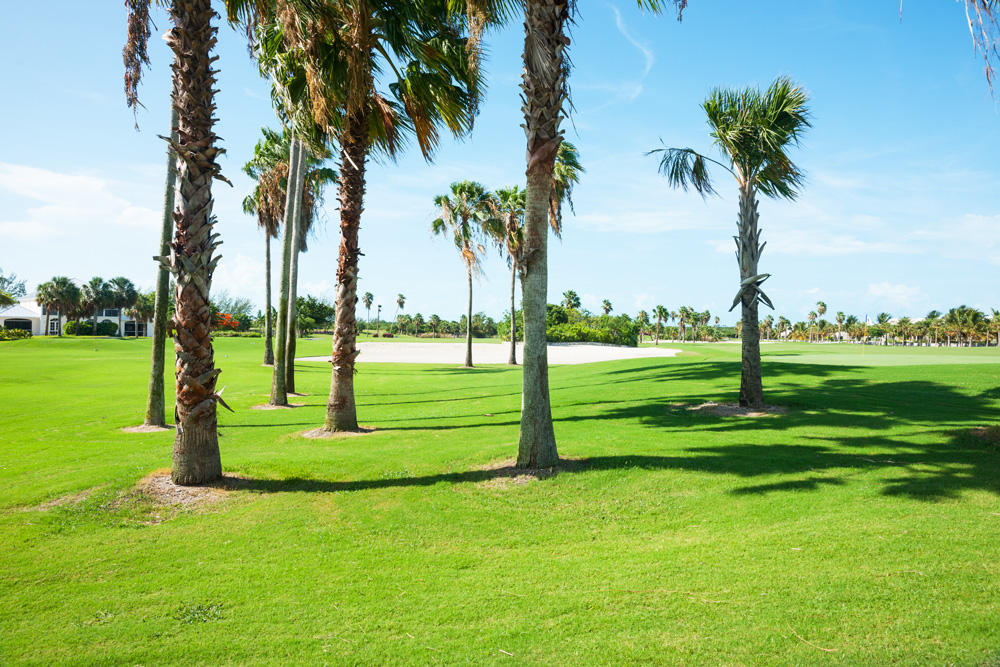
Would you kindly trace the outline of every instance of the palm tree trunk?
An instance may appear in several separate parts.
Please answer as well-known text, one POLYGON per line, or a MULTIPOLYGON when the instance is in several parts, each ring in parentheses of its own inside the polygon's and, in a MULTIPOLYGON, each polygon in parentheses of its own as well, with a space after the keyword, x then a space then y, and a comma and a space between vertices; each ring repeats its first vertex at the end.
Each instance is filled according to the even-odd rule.
POLYGON ((61 321, 62 317, 62 308, 57 313, 57 320, 58 328, 57 336, 62 338, 63 333, 63 329, 61 321))
POLYGON ((172 268, 177 284, 176 309, 172 323, 175 328, 177 415, 178 425, 174 443, 172 476, 174 483, 183 485, 202 484, 222 475, 217 432, 217 403, 221 400, 215 390, 219 370, 215 368, 210 327, 209 297, 212 273, 219 259, 212 256, 217 236, 213 232, 211 183, 220 170, 215 160, 220 151, 215 145, 216 137, 212 131, 214 104, 214 73, 210 51, 216 40, 212 19, 215 15, 210 0, 175 0, 169 11, 176 28, 168 33, 167 40, 177 59, 174 70, 177 84, 178 128, 181 141, 173 144, 177 159, 178 206, 174 216, 176 228, 172 254, 172 268))
POLYGON ((512 260, 511 273, 511 294, 510 301, 511 305, 510 314, 510 349, 508 365, 517 365, 516 354, 516 331, 515 308, 516 277, 517 269, 516 262, 512 260))
POLYGON ((568 70, 564 52, 569 42, 564 33, 565 23, 569 18, 572 5, 558 0, 526 0, 525 8, 524 72, 522 76, 524 124, 527 142, 527 181, 524 220, 524 257, 521 263, 524 331, 522 405, 517 468, 552 467, 559 459, 552 421, 548 379, 546 327, 548 206, 555 157, 561 141, 560 125, 564 116, 562 106, 567 93, 568 70))
MULTIPOLYGON (((758 291, 752 286, 743 290, 742 300, 742 347, 741 383, 739 401, 741 407, 760 409, 764 406, 759 338, 758 307, 758 291)), ((757 230, 758 215, 756 193, 753 187, 748 184, 740 187, 740 200, 738 254, 742 282, 758 274, 758 263, 762 247, 757 230)))
POLYGON ((468 293, 467 316, 466 345, 467 346, 466 353, 465 367, 469 368, 473 368, 472 357, 472 316, 473 294, 473 285, 472 268, 470 264, 467 268, 468 278, 468 293))
MULTIPOLYGON (((146 417, 143 423, 148 426, 167 426, 165 390, 163 375, 163 369, 166 364, 167 344, 167 308, 170 304, 170 271, 166 262, 170 254, 170 240, 174 230, 174 188, 177 178, 177 156, 172 146, 167 143, 167 179, 163 187, 163 216, 160 228, 160 254, 158 259, 160 266, 156 273, 156 298, 153 308, 153 351, 149 366, 149 393, 146 399, 146 417)), ((178 139, 177 130, 177 106, 174 101, 177 95, 177 82, 172 80, 170 95, 170 140, 176 143, 178 139)))
POLYGON ((358 425, 353 381, 356 359, 360 351, 356 349, 356 317, 359 248, 358 239, 364 196, 367 147, 368 117, 366 111, 358 111, 344 117, 341 139, 340 187, 341 239, 337 277, 337 290, 333 347, 331 390, 328 401, 324 429, 328 431, 358 431, 358 425))
POLYGON ((274 365, 273 337, 272 304, 271 283, 271 269, 270 234, 265 227, 265 278, 266 282, 265 291, 265 352, 264 365, 274 365))
POLYGON ((92 336, 97 336, 97 310, 95 309, 92 319, 92 336))
POLYGON ((285 360, 286 392, 295 393, 294 370, 294 364, 297 335, 297 288, 298 266, 303 230, 302 200, 304 187, 304 176, 308 149, 303 142, 299 139, 299 158, 295 183, 295 214, 293 226, 292 248, 288 292, 288 310, 286 336, 286 351, 285 360))
POLYGON ((293 237, 295 207, 297 203, 294 197, 295 182, 298 172, 298 163, 301 158, 298 143, 293 135, 290 148, 288 181, 286 185, 286 203, 283 223, 284 233, 282 252, 282 269, 279 287, 275 349, 275 359, 272 377, 272 386, 269 404, 279 406, 287 406, 286 366, 286 342, 289 328, 288 315, 288 295, 293 237))

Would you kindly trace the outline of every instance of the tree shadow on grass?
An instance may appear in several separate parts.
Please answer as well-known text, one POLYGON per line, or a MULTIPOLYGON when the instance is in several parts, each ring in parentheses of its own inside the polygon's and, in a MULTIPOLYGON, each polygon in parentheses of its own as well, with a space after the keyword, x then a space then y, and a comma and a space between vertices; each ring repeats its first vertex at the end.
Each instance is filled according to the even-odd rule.
POLYGON ((978 446, 966 432, 958 432, 924 445, 885 439, 874 443, 868 438, 834 441, 834 446, 814 445, 767 445, 749 444, 692 448, 676 456, 642 455, 600 456, 562 461, 552 470, 521 470, 508 466, 420 476, 398 476, 390 473, 376 479, 340 481, 295 478, 278 480, 226 477, 218 483, 225 487, 264 493, 297 492, 338 493, 396 488, 432 486, 438 484, 480 484, 500 479, 550 479, 559 475, 623 469, 666 470, 752 478, 781 476, 787 479, 739 487, 729 491, 734 495, 764 495, 777 492, 814 491, 847 484, 849 479, 872 468, 891 470, 897 473, 876 478, 885 496, 902 496, 925 501, 953 498, 968 490, 981 490, 1000 496, 1000 450, 978 446), (867 454, 871 448, 896 449, 895 453, 867 454), (844 451, 844 446, 866 450, 857 452, 844 451))

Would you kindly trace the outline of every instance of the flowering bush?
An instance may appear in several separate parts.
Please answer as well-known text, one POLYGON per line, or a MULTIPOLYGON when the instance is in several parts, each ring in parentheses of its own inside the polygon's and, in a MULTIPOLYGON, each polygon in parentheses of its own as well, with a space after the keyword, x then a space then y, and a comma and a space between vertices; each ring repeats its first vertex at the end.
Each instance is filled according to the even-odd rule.
POLYGON ((228 313, 218 313, 214 319, 213 324, 213 328, 225 331, 236 331, 238 328, 240 323, 228 313))

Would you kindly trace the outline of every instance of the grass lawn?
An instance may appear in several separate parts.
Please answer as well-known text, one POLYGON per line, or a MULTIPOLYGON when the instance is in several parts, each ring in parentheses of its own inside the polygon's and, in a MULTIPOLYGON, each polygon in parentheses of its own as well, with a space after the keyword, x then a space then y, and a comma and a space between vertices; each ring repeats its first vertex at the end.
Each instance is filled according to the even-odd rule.
MULTIPOLYGON (((159 506, 133 488, 147 474, 169 466, 173 434, 124 434, 119 429, 142 421, 150 341, 66 338, 0 342, 0 665, 851 665, 997 665, 1000 654, 1000 449, 969 430, 1000 422, 1000 354, 994 349, 866 349, 863 364, 857 346, 764 345, 765 396, 785 412, 759 417, 721 416, 695 406, 735 400, 739 376, 738 345, 687 344, 679 357, 551 368, 551 389, 560 453, 571 460, 561 473, 541 479, 512 479, 489 469, 514 458, 520 400, 520 369, 361 364, 356 380, 360 421, 378 429, 370 435, 316 441, 296 435, 321 424, 330 380, 329 363, 299 363, 300 408, 278 411, 251 410, 265 401, 271 378, 259 339, 219 339, 215 354, 233 413, 219 413, 224 470, 245 478, 216 503, 185 509, 159 506)), ((300 341, 300 356, 328 354, 329 339, 300 341)))

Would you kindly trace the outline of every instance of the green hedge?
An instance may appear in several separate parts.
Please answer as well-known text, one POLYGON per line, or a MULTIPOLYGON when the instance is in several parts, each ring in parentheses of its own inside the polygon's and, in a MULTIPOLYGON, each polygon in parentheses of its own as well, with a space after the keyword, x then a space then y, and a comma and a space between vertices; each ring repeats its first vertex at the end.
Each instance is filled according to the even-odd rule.
POLYGON ((599 326, 593 326, 582 322, 559 324, 547 327, 546 334, 548 342, 580 342, 601 343, 628 346, 638 346, 638 325, 631 322, 627 316, 613 317, 605 316, 598 319, 599 326))
POLYGON ((230 337, 249 338, 261 338, 262 334, 259 332, 251 331, 212 331, 212 338, 226 338, 230 337))
MULTIPOLYGON (((70 335, 90 336, 93 335, 93 324, 92 320, 83 320, 78 323, 77 322, 69 321, 64 324, 63 330, 65 334, 70 335)), ((118 329, 117 323, 110 321, 102 321, 97 323, 97 336, 113 336, 117 335, 118 329)))
POLYGON ((33 334, 29 331, 17 329, 0 329, 0 341, 17 340, 31 338, 33 334))

